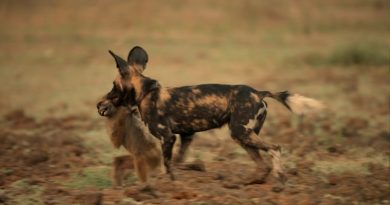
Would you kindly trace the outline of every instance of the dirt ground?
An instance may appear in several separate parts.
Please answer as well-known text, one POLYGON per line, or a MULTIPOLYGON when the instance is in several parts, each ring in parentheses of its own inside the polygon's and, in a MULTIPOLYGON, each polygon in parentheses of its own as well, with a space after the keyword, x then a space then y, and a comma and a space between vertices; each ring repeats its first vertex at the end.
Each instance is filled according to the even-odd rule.
MULTIPOLYGON (((203 0, 175 1, 116 1, 111 3, 103 1, 42 1, 1 1, 0 7, 0 47, 4 50, 0 54, 0 164, 0 204, 14 205, 37 204, 197 204, 249 204, 253 205, 334 204, 390 204, 390 5, 388 1, 377 0, 317 1, 301 0, 294 3, 283 0, 276 1, 278 8, 273 3, 248 0, 237 2, 203 0), (208 83, 246 84, 260 90, 282 91, 288 90, 318 99, 326 103, 326 110, 311 116, 294 116, 282 106, 268 99, 269 114, 260 135, 282 146, 284 168, 288 178, 285 190, 275 190, 272 177, 264 184, 244 185, 256 168, 243 149, 231 140, 227 127, 197 134, 184 164, 173 166, 178 180, 172 181, 165 175, 156 173, 150 181, 155 193, 141 191, 135 175, 128 176, 123 188, 113 188, 111 179, 112 157, 127 154, 123 149, 115 150, 110 143, 103 120, 97 113, 95 105, 98 99, 110 89, 116 72, 114 63, 106 50, 112 49, 124 57, 133 45, 141 45, 149 52, 150 62, 145 73, 165 86, 175 86, 208 83)), ((265 159, 269 162, 269 156, 264 152, 265 159)))

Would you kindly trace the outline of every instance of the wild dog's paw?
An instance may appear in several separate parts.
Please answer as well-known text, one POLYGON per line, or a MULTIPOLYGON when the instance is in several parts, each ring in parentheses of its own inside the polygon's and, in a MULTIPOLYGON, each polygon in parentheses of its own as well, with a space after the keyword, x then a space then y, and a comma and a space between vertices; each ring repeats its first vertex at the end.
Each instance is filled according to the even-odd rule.
POLYGON ((170 175, 169 176, 171 180, 171 181, 175 181, 176 179, 175 175, 171 172, 170 172, 166 174, 170 175))
POLYGON ((284 190, 287 180, 287 178, 285 174, 281 172, 277 172, 276 180, 275 184, 272 188, 272 191, 275 192, 280 192, 284 190))
POLYGON ((271 190, 274 192, 278 192, 276 193, 283 191, 285 187, 285 185, 283 184, 277 184, 273 186, 271 190))
POLYGON ((268 166, 261 169, 256 169, 256 172, 255 172, 253 177, 243 184, 245 185, 258 184, 262 184, 266 183, 268 177, 272 169, 268 166))

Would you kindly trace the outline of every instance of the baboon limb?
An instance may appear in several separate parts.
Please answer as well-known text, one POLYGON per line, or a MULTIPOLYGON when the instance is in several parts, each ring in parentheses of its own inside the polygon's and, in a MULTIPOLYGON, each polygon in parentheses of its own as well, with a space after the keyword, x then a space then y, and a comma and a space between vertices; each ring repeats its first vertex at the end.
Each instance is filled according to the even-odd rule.
POLYGON ((123 184, 123 179, 128 175, 131 170, 134 170, 133 157, 130 155, 126 155, 122 156, 119 156, 114 158, 113 163, 113 178, 114 186, 122 186, 123 184))

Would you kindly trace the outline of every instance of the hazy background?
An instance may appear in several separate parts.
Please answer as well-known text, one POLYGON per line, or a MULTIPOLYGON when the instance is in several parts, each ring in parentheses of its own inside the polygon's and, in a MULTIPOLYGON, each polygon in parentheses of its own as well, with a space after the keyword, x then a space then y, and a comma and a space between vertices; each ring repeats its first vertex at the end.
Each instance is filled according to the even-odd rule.
MULTIPOLYGON (((243 187, 238 189, 222 188, 220 184, 206 180, 214 191, 204 190, 206 194, 238 198, 230 204, 244 203, 256 196, 257 190, 261 190, 274 204, 304 203, 299 200, 306 199, 313 204, 329 200, 340 204, 388 204, 390 199, 388 178, 390 137, 390 0, 300 0, 296 1, 278 0, 269 1, 247 0, 236 1, 214 0, 121 1, 85 0, 76 1, 58 0, 22 1, 0 0, 0 113, 3 118, 2 126, 7 132, 1 135, 4 143, 15 135, 14 130, 26 130, 27 136, 43 136, 42 140, 53 137, 47 132, 37 132, 50 125, 59 132, 55 137, 66 138, 71 131, 89 152, 81 157, 89 163, 70 161, 69 177, 49 185, 55 186, 70 179, 70 188, 91 187, 105 190, 111 187, 109 173, 112 157, 125 151, 117 152, 111 146, 95 107, 96 101, 111 89, 113 79, 116 73, 115 63, 107 51, 110 49, 125 58, 132 47, 136 45, 142 46, 149 54, 149 62, 145 75, 158 80, 164 86, 176 86, 209 83, 247 84, 261 90, 281 91, 288 90, 306 95, 323 101, 329 108, 318 116, 301 119, 293 116, 281 106, 269 99, 270 110, 262 135, 276 143, 283 144, 288 170, 292 171, 291 190, 301 190, 296 193, 285 192, 284 198, 279 195, 267 195, 270 191, 267 186, 243 187), (25 118, 34 121, 34 126, 25 126, 25 118), (73 175, 82 169, 85 175, 73 175), (71 180, 81 183, 73 186, 71 180), (294 175, 294 169, 302 175, 294 175), (322 191, 313 192, 311 188, 322 191)), ((225 128, 220 131, 201 133, 192 148, 188 159, 201 159, 207 162, 208 170, 218 172, 218 167, 232 167, 226 177, 245 172, 235 170, 239 165, 229 162, 252 164, 244 151, 232 142, 225 128), (228 162, 219 159, 226 157, 228 162)), ((9 196, 20 196, 20 187, 11 184, 30 177, 19 173, 4 176, 5 181, 1 188, 9 191, 9 196)), ((10 149, 9 155, 3 153, 5 172, 19 169, 20 164, 13 166, 8 161, 15 152, 10 149)), ((203 182, 192 182, 183 186, 202 197, 203 182)), ((44 193, 48 196, 59 196, 45 193, 48 185, 44 183, 28 200, 44 193)), ((168 195, 160 203, 180 203, 168 195)), ((230 199, 201 199, 212 204, 230 199)), ((111 191, 108 195, 114 198, 122 191, 111 191)), ((182 177, 198 178, 185 172, 182 177)), ((51 164, 52 155, 49 150, 47 156, 51 164)), ((62 146, 50 142, 48 147, 62 146)), ((34 150, 33 145, 27 144, 28 149, 34 150)))
POLYGON ((145 48, 150 56, 150 62, 145 74, 159 80, 164 86, 173 86, 213 82, 218 83, 246 83, 261 89, 287 89, 298 92, 308 92, 316 97, 333 98, 341 89, 343 81, 371 80, 367 72, 376 73, 381 76, 389 73, 389 44, 390 16, 389 3, 383 0, 311 1, 215 1, 200 0, 196 1, 122 1, 7 1, 3 0, 0 5, 1 17, 0 45, 2 49, 0 56, 0 75, 3 86, 0 87, 2 111, 12 108, 22 108, 34 115, 41 115, 46 113, 48 109, 62 105, 71 112, 82 110, 89 112, 94 111, 94 100, 110 89, 116 66, 106 50, 111 49, 124 57, 133 46, 139 45, 145 48), (319 84, 324 75, 339 71, 345 78, 330 84, 326 82, 319 84), (309 85, 301 82, 313 80, 309 85))

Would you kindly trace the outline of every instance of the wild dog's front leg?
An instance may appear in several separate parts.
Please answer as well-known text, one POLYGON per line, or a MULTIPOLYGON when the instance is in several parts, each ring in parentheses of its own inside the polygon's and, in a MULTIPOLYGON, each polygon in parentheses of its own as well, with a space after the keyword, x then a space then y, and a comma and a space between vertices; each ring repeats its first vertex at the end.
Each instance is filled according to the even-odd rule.
POLYGON ((161 143, 164 160, 164 164, 166 171, 167 175, 168 173, 173 181, 175 178, 171 168, 171 163, 173 146, 176 140, 176 136, 172 134, 172 133, 168 125, 169 123, 165 122, 162 120, 155 120, 159 123, 152 123, 149 125, 149 129, 154 136, 161 140, 161 143))
POLYGON ((175 177, 172 171, 171 167, 171 163, 173 146, 176 140, 176 136, 174 135, 167 135, 169 136, 164 136, 162 140, 163 140, 162 145, 162 149, 164 157, 164 164, 167 174, 169 174, 171 179, 171 180, 175 180, 175 177))

